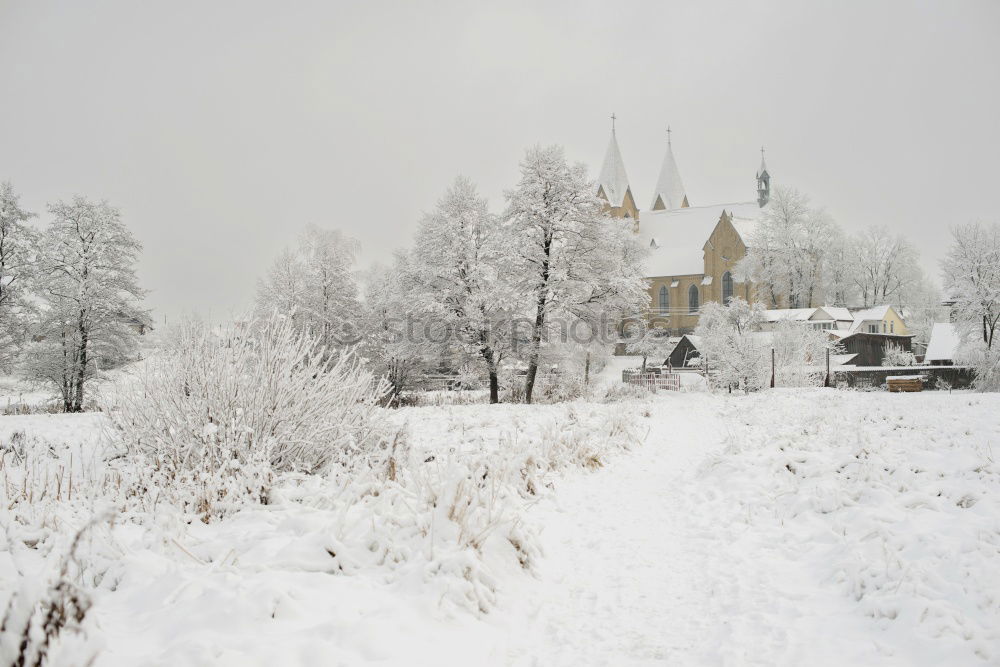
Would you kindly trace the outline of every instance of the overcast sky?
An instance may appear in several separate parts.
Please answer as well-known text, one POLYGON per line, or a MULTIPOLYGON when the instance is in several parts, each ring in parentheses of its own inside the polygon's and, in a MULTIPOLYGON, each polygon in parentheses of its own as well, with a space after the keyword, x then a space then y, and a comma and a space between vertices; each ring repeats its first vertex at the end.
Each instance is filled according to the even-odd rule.
POLYGON ((46 203, 78 193, 114 203, 145 247, 139 271, 158 321, 190 309, 218 318, 250 304, 257 277, 308 222, 342 229, 363 243, 362 263, 387 259, 394 248, 408 245, 417 222, 458 173, 473 178, 499 211, 525 148, 538 143, 562 143, 571 159, 587 162, 595 176, 608 140, 611 112, 618 115, 618 134, 637 204, 647 209, 671 124, 677 161, 692 205, 752 200, 760 145, 765 144, 773 182, 795 186, 823 205, 849 230, 880 223, 910 236, 935 276, 950 224, 976 219, 998 220, 996 192, 1000 186, 1000 2, 663 2, 358 2, 0 2, 0 181, 9 179, 44 225, 46 203))

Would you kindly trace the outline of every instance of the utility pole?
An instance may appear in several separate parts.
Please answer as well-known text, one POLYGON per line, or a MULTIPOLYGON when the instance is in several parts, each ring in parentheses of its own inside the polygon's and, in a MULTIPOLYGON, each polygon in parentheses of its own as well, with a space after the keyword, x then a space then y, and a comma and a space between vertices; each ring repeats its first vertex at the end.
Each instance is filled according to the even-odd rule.
POLYGON ((770 388, 775 388, 775 351, 773 347, 771 351, 771 356, 772 370, 770 382, 770 388))

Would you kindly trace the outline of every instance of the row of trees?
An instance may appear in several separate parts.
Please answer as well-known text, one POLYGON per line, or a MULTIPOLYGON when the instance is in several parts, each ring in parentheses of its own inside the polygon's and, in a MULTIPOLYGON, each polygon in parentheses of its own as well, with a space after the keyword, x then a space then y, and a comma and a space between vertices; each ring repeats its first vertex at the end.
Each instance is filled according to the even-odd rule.
POLYGON ((397 396, 416 370, 441 364, 450 368, 475 367, 488 381, 491 402, 499 401, 502 370, 517 365, 524 371, 523 400, 532 402, 540 370, 580 362, 586 375, 600 334, 645 306, 648 296, 641 269, 642 250, 628 224, 609 217, 584 166, 569 164, 561 147, 531 148, 520 165, 520 181, 505 194, 506 208, 495 214, 470 180, 459 177, 420 224, 412 247, 397 253, 391 266, 373 269, 366 279, 362 306, 356 300, 357 290, 348 271, 320 274, 334 256, 347 268, 353 258, 352 243, 336 233, 309 230, 297 250, 283 254, 258 288, 257 308, 261 310, 282 312, 300 321, 302 328, 339 331, 340 344, 361 341, 365 357, 390 381, 397 396))
POLYGON ((942 316, 940 292, 920 267, 919 253, 904 236, 891 233, 883 227, 875 227, 854 235, 846 234, 826 211, 812 205, 808 197, 792 188, 777 187, 768 206, 764 209, 751 237, 747 254, 737 271, 740 280, 750 279, 756 284, 759 298, 772 307, 808 307, 824 305, 858 307, 891 304, 905 311, 908 326, 914 331, 917 343, 926 343, 933 322, 942 316))
POLYGON ((96 372, 135 357, 137 346, 136 326, 149 321, 139 304, 144 294, 137 281, 134 267, 142 247, 122 221, 120 212, 105 202, 93 202, 81 197, 49 205, 50 223, 40 231, 29 222, 36 215, 23 209, 10 182, 0 185, 0 371, 9 372, 20 366, 33 378, 50 382, 58 389, 65 411, 83 410, 86 383, 96 372))

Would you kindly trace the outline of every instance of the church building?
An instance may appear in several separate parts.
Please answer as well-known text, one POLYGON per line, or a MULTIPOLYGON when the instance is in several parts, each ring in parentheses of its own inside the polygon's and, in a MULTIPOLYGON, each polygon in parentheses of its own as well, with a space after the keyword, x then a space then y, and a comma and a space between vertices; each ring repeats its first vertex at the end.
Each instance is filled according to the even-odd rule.
POLYGON ((735 274, 736 265, 746 254, 756 222, 762 209, 768 205, 770 193, 770 177, 762 153, 760 167, 756 174, 757 200, 707 205, 692 205, 689 201, 672 149, 669 128, 666 150, 649 209, 639 213, 627 174, 614 127, 598 180, 598 193, 607 203, 607 210, 612 217, 633 219, 635 232, 650 251, 646 261, 645 276, 649 284, 650 302, 647 317, 652 325, 669 330, 673 336, 692 332, 697 324, 700 307, 708 301, 725 302, 734 295, 753 302, 754 293, 750 282, 741 282, 735 274))

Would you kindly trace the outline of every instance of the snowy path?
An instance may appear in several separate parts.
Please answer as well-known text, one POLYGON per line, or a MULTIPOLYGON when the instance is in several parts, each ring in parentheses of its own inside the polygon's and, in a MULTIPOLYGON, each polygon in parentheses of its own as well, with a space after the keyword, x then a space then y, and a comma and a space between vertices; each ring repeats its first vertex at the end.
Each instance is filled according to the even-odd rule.
MULTIPOLYGON (((526 620, 512 626, 507 663, 521 665, 633 665, 798 664, 806 647, 789 640, 788 624, 798 591, 810 588, 795 565, 748 533, 747 527, 714 526, 696 513, 691 496, 694 471, 700 463, 723 447, 727 420, 718 413, 726 409, 721 401, 702 396, 699 400, 656 401, 645 445, 596 472, 564 478, 552 498, 533 509, 543 526, 546 554, 538 579, 518 594, 525 596, 514 612, 526 620)), ((836 647, 816 646, 810 657, 837 654, 836 647)), ((822 602, 813 596, 811 604, 841 606, 836 597, 822 602)), ((802 623, 820 622, 821 618, 805 618, 802 623)))

